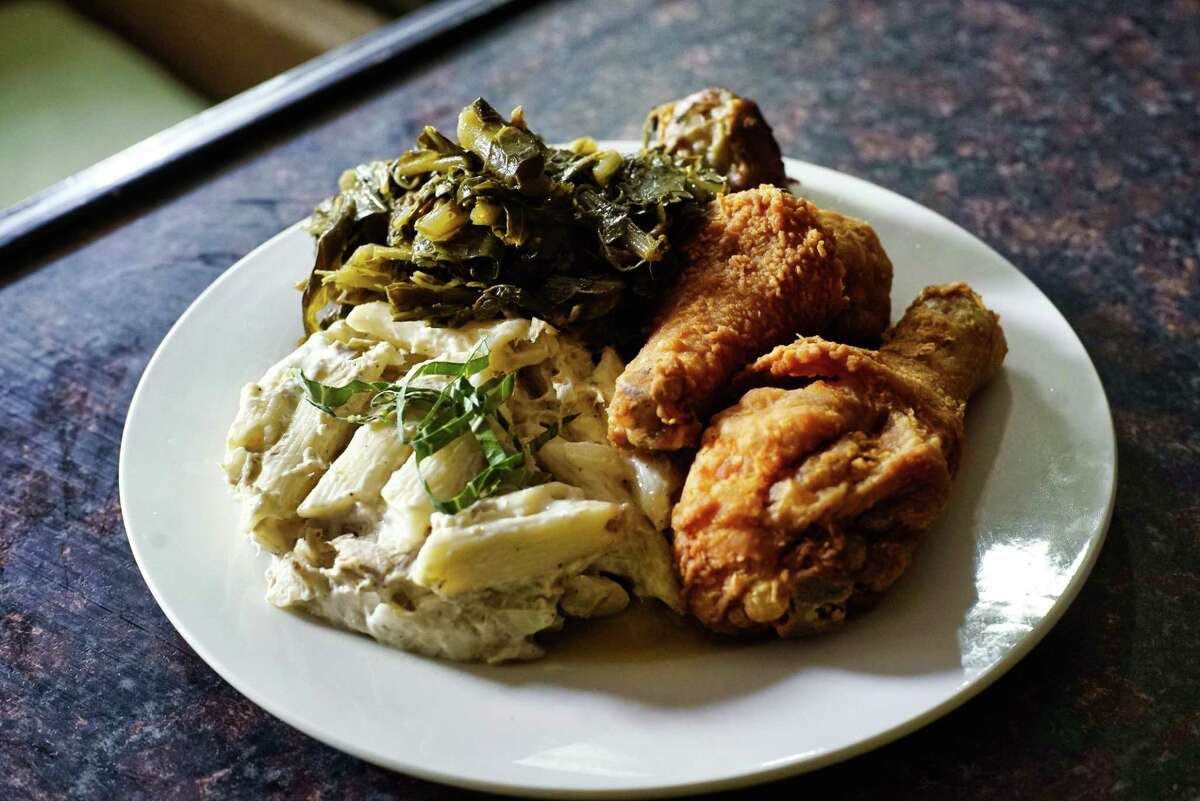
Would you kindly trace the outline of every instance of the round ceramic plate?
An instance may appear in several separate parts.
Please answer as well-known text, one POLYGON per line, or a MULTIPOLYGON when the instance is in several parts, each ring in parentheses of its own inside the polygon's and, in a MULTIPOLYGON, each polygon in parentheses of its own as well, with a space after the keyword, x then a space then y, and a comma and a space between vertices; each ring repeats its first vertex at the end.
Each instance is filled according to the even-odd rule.
POLYGON ((912 569, 874 610, 832 635, 808 641, 722 643, 652 610, 575 626, 549 642, 549 656, 537 662, 502 666, 462 665, 415 656, 270 606, 263 600, 266 559, 237 528, 237 512, 219 467, 240 389, 293 348, 301 334, 297 282, 311 267, 312 243, 300 227, 289 228, 238 262, 200 296, 169 333, 148 366, 130 407, 120 457, 121 499, 130 543, 145 579, 165 613, 200 656, 237 689, 277 717, 324 742, 372 762, 422 777, 468 787, 528 795, 661 795, 722 788, 795 774, 850 757, 911 732, 966 701, 1013 666, 1046 634, 1078 592, 1100 548, 1114 498, 1115 444, 1110 413, 1101 384, 1085 350, 1063 317, 1032 283, 988 246, 932 211, 870 183, 802 162, 788 161, 788 170, 815 203, 870 220, 895 263, 894 318, 926 284, 966 280, 1001 317, 1010 350, 1002 372, 970 405, 964 462, 946 511, 924 540, 912 569))

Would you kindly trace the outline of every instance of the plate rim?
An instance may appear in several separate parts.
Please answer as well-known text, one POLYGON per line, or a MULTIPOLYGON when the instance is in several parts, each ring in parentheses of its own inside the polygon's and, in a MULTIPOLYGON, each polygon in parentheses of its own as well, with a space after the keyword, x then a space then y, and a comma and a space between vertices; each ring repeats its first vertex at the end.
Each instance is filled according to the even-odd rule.
MULTIPOLYGON (((787 173, 813 173, 889 196, 928 215, 991 252, 1055 310, 1085 357, 1099 387, 1101 408, 1107 417, 1107 444, 1112 454, 1107 498, 1097 531, 1089 540, 1067 585, 1035 625, 994 663, 965 682, 941 702, 888 729, 836 749, 793 755, 768 768, 752 767, 720 778, 608 788, 576 788, 482 780, 423 767, 418 763, 375 753, 323 730, 319 725, 266 700, 192 634, 166 602, 157 582, 147 570, 130 517, 127 485, 130 423, 145 400, 146 378, 196 309, 244 264, 303 226, 304 220, 291 224, 245 254, 213 280, 186 308, 161 340, 140 376, 124 418, 118 461, 118 489, 125 535, 140 574, 156 603, 178 633, 208 667, 243 696, 273 716, 319 742, 377 766, 430 781, 478 791, 537 798, 659 798, 732 789, 792 777, 859 756, 919 730, 966 703, 1004 676, 1039 644, 1073 604, 1092 571, 1107 538, 1116 500, 1119 454, 1111 405, 1095 362, 1067 318, 1041 289, 1008 259, 970 231, 936 211, 890 189, 846 172, 798 159, 784 158, 787 173)), ((638 143, 628 140, 600 141, 602 148, 636 149, 638 143)))

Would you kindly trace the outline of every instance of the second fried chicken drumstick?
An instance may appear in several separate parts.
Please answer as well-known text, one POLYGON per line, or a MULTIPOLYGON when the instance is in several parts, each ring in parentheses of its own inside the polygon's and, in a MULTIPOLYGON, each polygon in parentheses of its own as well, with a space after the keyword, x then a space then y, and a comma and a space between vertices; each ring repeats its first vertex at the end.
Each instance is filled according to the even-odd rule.
POLYGON ((961 453, 966 402, 998 370, 1007 349, 998 319, 969 287, 960 283, 926 288, 875 352, 811 337, 777 348, 750 366, 739 380, 755 386, 734 406, 718 415, 707 430, 673 517, 675 550, 690 610, 704 623, 719 632, 774 630, 782 636, 814 634, 839 625, 853 610, 867 605, 892 584, 909 565, 921 533, 935 521, 946 501, 961 453))
POLYGON ((660 309, 650 338, 620 376, 609 411, 609 439, 619 445, 669 451, 696 444, 712 400, 733 375, 765 350, 802 332, 821 331, 844 307, 844 266, 836 257, 834 240, 820 224, 816 207, 775 187, 766 186, 718 197, 711 202, 702 230, 683 246, 688 266, 660 309))

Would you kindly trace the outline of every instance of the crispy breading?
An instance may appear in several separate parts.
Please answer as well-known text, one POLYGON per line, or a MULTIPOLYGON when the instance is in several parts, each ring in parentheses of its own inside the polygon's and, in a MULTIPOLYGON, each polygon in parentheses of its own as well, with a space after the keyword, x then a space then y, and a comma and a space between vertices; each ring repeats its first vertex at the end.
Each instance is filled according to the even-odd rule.
POLYGON ((648 341, 620 376, 609 412, 609 437, 616 445, 671 450, 696 444, 712 402, 731 377, 763 351, 799 333, 822 330, 845 306, 842 262, 837 259, 835 241, 820 224, 816 207, 779 189, 765 185, 752 190, 716 197, 709 206, 703 228, 683 247, 688 266, 660 310, 648 341))
POLYGON ((723 632, 776 630, 782 637, 818 633, 841 624, 848 613, 872 602, 907 569, 921 534, 935 521, 947 499, 960 457, 966 400, 998 370, 1007 349, 997 317, 962 283, 926 288, 887 336, 881 350, 870 351, 809 336, 757 359, 738 379, 743 384, 784 384, 751 388, 736 405, 716 416, 707 431, 673 515, 674 545, 689 609, 706 625, 723 632))
MULTIPOLYGON (((700 157, 729 180, 730 191, 736 192, 766 184, 787 188, 789 184, 778 144, 756 104, 723 88, 711 87, 653 108, 644 124, 646 144, 686 157, 700 157)), ((892 266, 873 229, 866 222, 828 210, 821 210, 820 221, 839 243, 838 252, 845 265, 845 294, 849 302, 844 313, 828 331, 794 333, 820 333, 836 341, 874 345, 889 323, 892 266)))
POLYGON ((893 267, 876 233, 867 222, 829 210, 820 210, 820 222, 837 242, 837 252, 845 267, 844 290, 847 301, 846 309, 832 323, 827 331, 817 332, 834 341, 875 345, 890 321, 893 267))

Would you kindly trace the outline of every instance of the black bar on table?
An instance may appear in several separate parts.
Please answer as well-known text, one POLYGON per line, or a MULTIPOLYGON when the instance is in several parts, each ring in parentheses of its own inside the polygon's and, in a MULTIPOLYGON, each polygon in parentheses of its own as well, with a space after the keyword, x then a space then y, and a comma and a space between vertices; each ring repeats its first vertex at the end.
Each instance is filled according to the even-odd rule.
POLYGON ((330 51, 154 135, 0 212, 0 250, 23 239, 50 223, 62 219, 160 169, 334 85, 516 0, 441 0, 419 8, 387 26, 330 51))

